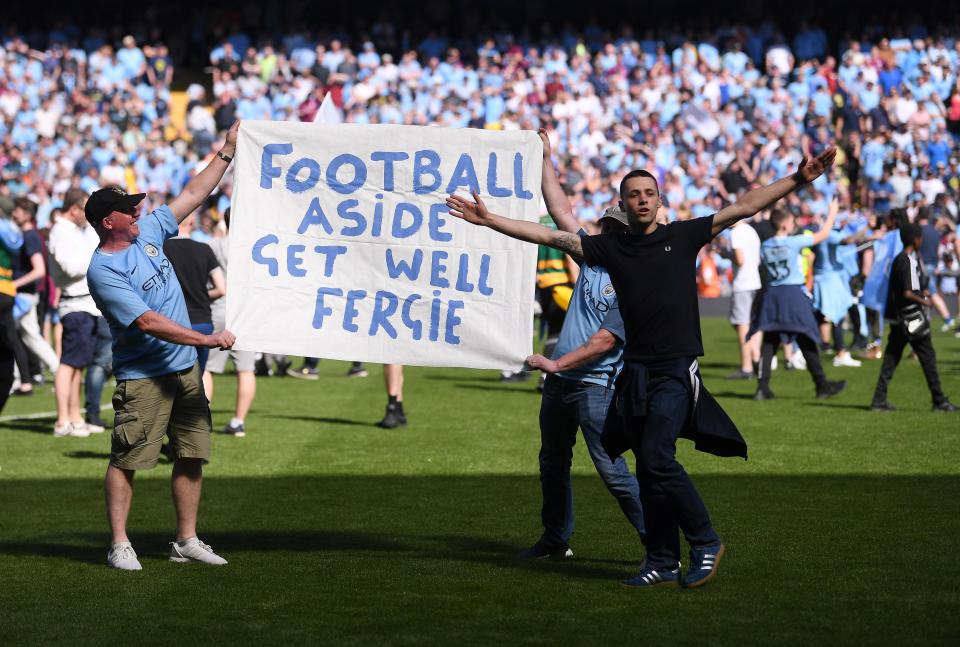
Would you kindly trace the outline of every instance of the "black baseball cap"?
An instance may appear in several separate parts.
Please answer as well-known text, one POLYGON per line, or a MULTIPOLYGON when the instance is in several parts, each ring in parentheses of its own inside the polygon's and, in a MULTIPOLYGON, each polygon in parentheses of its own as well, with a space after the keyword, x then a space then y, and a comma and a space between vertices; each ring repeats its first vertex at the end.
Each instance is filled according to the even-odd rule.
POLYGON ((99 189, 88 198, 85 207, 85 217, 91 225, 96 226, 100 224, 102 220, 115 210, 122 210, 137 206, 145 197, 146 193, 127 194, 121 187, 112 186, 99 189))

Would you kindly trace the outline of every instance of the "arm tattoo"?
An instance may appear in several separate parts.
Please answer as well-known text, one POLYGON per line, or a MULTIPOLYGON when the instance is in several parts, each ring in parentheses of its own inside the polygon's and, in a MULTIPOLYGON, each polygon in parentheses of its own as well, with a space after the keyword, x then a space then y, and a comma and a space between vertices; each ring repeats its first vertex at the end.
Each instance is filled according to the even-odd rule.
POLYGON ((576 234, 565 232, 561 232, 555 237, 553 246, 557 249, 570 255, 579 258, 583 258, 583 251, 580 236, 576 234))

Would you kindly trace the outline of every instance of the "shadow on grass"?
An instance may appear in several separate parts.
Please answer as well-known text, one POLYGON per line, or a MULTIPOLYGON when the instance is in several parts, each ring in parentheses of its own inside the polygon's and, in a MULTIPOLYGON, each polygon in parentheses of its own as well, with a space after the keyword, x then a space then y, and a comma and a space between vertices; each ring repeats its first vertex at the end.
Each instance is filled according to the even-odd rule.
MULTIPOLYGON (((215 548, 248 561, 279 550, 300 553, 347 553, 359 561, 387 552, 408 559, 485 564, 502 569, 558 571, 575 578, 619 578, 632 572, 637 564, 622 558, 642 555, 640 546, 613 500, 595 476, 573 476, 579 522, 571 543, 578 558, 558 562, 524 561, 514 557, 538 536, 539 485, 536 476, 317 476, 258 478, 209 476, 205 481, 200 536, 215 548), (619 550, 610 555, 611 536, 619 550)), ((838 476, 736 476, 702 475, 695 478, 722 536, 746 555, 758 550, 757 559, 775 560, 777 572, 802 579, 824 570, 871 571, 878 561, 886 564, 891 578, 921 557, 936 560, 924 551, 941 549, 940 537, 960 534, 960 516, 944 508, 944 501, 960 501, 960 480, 954 477, 838 476), (896 537, 870 551, 860 550, 864 537, 896 537), (779 558, 783 551, 799 551, 787 565, 779 558), (890 510, 909 510, 910 515, 890 514, 890 510)), ((0 557, 38 555, 101 565, 108 536, 103 522, 102 481, 98 479, 5 480, 0 515, 5 529, 0 541, 0 557)), ((173 512, 166 478, 138 479, 128 530, 135 545, 146 557, 163 555, 173 531, 173 512)), ((951 578, 960 577, 960 566, 944 570, 951 578)))
POLYGON ((228 569, 181 568, 166 563, 175 525, 167 478, 145 478, 137 482, 128 531, 145 569, 136 582, 105 567, 108 540, 100 479, 4 480, 0 508, 0 572, 4 573, 4 632, 23 638, 6 643, 104 644, 98 639, 73 641, 60 627, 66 617, 91 618, 81 629, 94 638, 99 627, 157 626, 174 635, 235 644, 273 644, 279 631, 297 624, 287 643, 333 631, 341 644, 390 644, 392 635, 410 636, 409 644, 517 644, 518 637, 551 635, 548 644, 593 644, 598 630, 606 631, 604 642, 622 639, 624 610, 643 610, 661 635, 680 635, 677 644, 806 644, 812 618, 840 644, 862 644, 862 626, 883 634, 890 644, 956 644, 954 622, 960 566, 944 557, 945 539, 960 534, 960 480, 955 475, 933 476, 754 475, 693 475, 728 550, 719 580, 703 592, 629 597, 615 583, 636 574, 642 551, 638 540, 596 475, 576 475, 577 530, 570 542, 576 557, 560 561, 526 561, 514 556, 539 536, 539 482, 534 475, 208 477, 200 513, 200 537, 231 562, 228 569), (198 626, 163 625, 163 616, 144 615, 145 609, 168 609, 183 603, 185 591, 211 609, 198 626), (699 633, 688 620, 705 607, 734 626, 733 633, 699 633), (141 603, 113 606, 98 616, 106 601, 126 594, 141 603), (591 641, 570 640, 589 621, 591 641), (470 641, 463 634, 466 621, 471 638, 481 634, 491 640, 470 641), (761 640, 743 640, 743 631, 759 633, 761 640), (903 587, 904 572, 911 572, 911 587, 903 587), (911 622, 903 623, 903 608, 909 607, 911 622), (264 612, 266 601, 279 603, 264 612), (917 563, 938 565, 918 570, 917 563))
POLYGON ((39 418, 15 420, 3 423, 3 427, 15 431, 28 432, 46 434, 52 434, 53 428, 53 424, 56 419, 55 414, 45 418, 39 418))
POLYGON ((806 404, 806 406, 834 409, 842 409, 866 411, 870 411, 870 404, 855 404, 813 400, 806 404))
POLYGON ((312 422, 335 425, 375 427, 375 422, 352 420, 341 418, 310 416, 274 415, 267 416, 267 419, 292 420, 307 422, 312 422))
POLYGON ((110 452, 76 451, 69 451, 62 454, 66 457, 77 459, 93 459, 104 460, 110 458, 110 452))
MULTIPOLYGON (((715 391, 711 389, 710 392, 714 397, 721 398, 728 398, 748 400, 753 400, 754 398, 755 392, 748 392, 748 393, 729 391, 715 391)), ((782 399, 788 399, 787 397, 782 399)))

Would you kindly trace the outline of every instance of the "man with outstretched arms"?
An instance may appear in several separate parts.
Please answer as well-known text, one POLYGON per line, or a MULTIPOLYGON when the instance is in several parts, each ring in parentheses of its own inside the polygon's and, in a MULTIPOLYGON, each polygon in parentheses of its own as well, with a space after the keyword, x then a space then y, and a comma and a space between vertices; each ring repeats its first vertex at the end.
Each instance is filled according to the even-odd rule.
POLYGON ((627 447, 634 450, 647 536, 647 557, 637 577, 624 582, 630 586, 701 586, 713 578, 725 550, 696 488, 675 456, 677 437, 691 437, 699 449, 723 456, 746 456, 746 444, 731 421, 701 385, 697 357, 703 354, 696 287, 696 258, 699 250, 721 231, 754 214, 820 176, 833 161, 836 150, 831 148, 812 160, 803 159, 797 172, 764 187, 745 192, 736 202, 711 216, 662 225, 655 220, 661 203, 657 179, 645 170, 630 171, 620 183, 621 205, 628 217, 629 232, 582 237, 566 231, 554 232, 533 223, 512 220, 489 212, 475 193, 473 201, 451 195, 447 201, 451 214, 522 240, 553 246, 589 264, 605 266, 616 291, 625 327, 624 367, 616 385, 615 402, 616 416, 609 416, 604 445, 614 453, 627 447), (678 529, 683 531, 691 548, 687 574, 680 579, 680 545, 678 529))

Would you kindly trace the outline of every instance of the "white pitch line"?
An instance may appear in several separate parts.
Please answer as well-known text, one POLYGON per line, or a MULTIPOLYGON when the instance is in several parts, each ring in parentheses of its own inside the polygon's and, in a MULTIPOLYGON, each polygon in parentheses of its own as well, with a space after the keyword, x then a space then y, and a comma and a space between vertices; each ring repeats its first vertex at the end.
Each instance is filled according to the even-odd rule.
MULTIPOLYGON (((20 420, 26 420, 52 418, 56 418, 57 412, 55 411, 49 411, 45 412, 41 412, 29 414, 13 415, 4 416, 0 417, 0 423, 9 422, 20 420)), ((106 408, 112 408, 111 403, 103 403, 101 406, 101 411, 106 408)))

